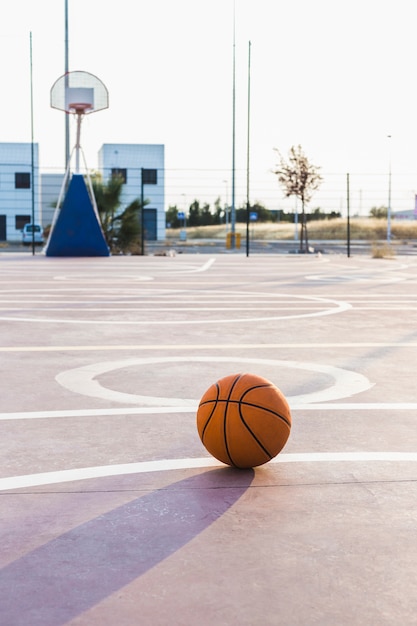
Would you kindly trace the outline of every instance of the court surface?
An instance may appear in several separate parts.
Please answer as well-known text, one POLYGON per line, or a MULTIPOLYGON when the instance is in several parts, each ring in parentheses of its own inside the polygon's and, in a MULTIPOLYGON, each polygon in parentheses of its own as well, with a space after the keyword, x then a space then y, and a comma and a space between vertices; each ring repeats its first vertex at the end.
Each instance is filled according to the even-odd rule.
POLYGON ((9 253, 0 255, 0 357, 1 361, 0 468, 1 528, 0 621, 3 626, 114 625, 283 626, 417 625, 417 257, 385 260, 328 255, 194 255, 60 259, 9 253), (268 378, 284 392, 291 406, 293 425, 286 447, 274 460, 253 470, 236 470, 223 465, 207 453, 196 432, 196 407, 205 390, 220 377, 237 372, 251 372, 268 378))

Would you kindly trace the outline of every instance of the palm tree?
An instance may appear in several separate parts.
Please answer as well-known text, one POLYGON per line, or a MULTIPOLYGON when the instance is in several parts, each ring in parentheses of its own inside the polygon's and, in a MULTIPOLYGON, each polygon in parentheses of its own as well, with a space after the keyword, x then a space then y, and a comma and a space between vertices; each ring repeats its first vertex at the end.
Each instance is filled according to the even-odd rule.
POLYGON ((104 182, 100 173, 95 173, 92 177, 92 186, 101 223, 104 235, 111 252, 134 253, 143 252, 141 249, 141 234, 140 213, 142 209, 142 201, 138 198, 133 201, 120 213, 117 213, 121 204, 121 196, 123 188, 124 180, 121 175, 115 175, 109 178, 107 182, 104 182))
POLYGON ((139 217, 141 212, 142 203, 138 198, 126 207, 124 211, 113 219, 113 233, 114 245, 117 250, 123 253, 129 252, 132 254, 143 254, 141 236, 141 226, 139 217))

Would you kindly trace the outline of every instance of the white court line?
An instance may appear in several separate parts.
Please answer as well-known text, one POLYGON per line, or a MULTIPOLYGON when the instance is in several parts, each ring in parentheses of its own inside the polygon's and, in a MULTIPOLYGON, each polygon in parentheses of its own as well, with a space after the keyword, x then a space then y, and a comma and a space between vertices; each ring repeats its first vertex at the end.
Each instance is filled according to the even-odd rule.
MULTIPOLYGON (((101 303, 101 307, 68 307, 63 302, 61 307, 56 307, 50 306, 46 303, 43 307, 27 306, 25 302, 19 307, 0 307, 0 311, 15 311, 36 312, 67 312, 72 311, 80 313, 91 312, 96 312, 105 313, 109 312, 138 313, 161 312, 165 313, 170 312, 231 312, 238 311, 242 313, 249 311, 254 311, 258 312, 267 311, 271 311, 278 312, 300 310, 300 306, 281 306, 277 305, 263 306, 236 306, 235 304, 228 306, 205 306, 195 303, 195 306, 183 307, 185 306, 179 306, 143 307, 134 306, 114 307, 106 306, 106 303, 101 303)), ((417 303, 415 307, 408 306, 406 307, 384 307, 384 310, 411 310, 417 308, 417 303)), ((307 304, 303 309, 323 311, 323 308, 313 304, 307 304)), ((372 309, 380 310, 380 307, 359 307, 366 309, 372 309)))
MULTIPOLYGON (((189 274, 203 272, 207 271, 216 261, 216 258, 211 258, 201 265, 194 267, 193 262, 195 258, 193 259, 187 259, 188 267, 180 269, 173 266, 168 267, 163 267, 153 260, 153 264, 147 264, 145 268, 146 272, 151 272, 158 273, 159 276, 171 276, 181 274, 189 274)), ((54 277, 54 280, 82 281, 93 280, 96 282, 106 282, 106 279, 103 279, 102 275, 93 274, 85 276, 85 274, 77 274, 76 272, 72 275, 58 275, 54 277)), ((121 277, 121 283, 124 280, 129 282, 134 281, 149 280, 153 280, 156 278, 145 275, 137 277, 134 274, 130 275, 125 275, 121 277)), ((120 281, 116 273, 115 277, 117 281, 120 281)))
POLYGON ((196 413, 198 405, 198 401, 193 405, 154 407, 130 407, 106 409, 91 409, 69 410, 34 411, 28 412, 0 413, 0 421, 5 420, 43 419, 82 417, 99 417, 125 415, 130 415, 180 413, 196 413))
POLYGON ((216 260, 215 258, 211 258, 205 263, 201 266, 200 267, 189 270, 185 269, 186 270, 174 269, 168 274, 170 275, 185 274, 201 272, 207 271, 215 262, 216 260))
MULTIPOLYGON (((205 324, 248 323, 294 319, 330 315, 341 311, 343 309, 331 309, 325 310, 315 313, 308 313, 296 315, 268 316, 262 317, 257 317, 225 318, 193 320, 176 320, 172 319, 166 320, 145 320, 141 321, 133 320, 91 320, 48 318, 16 317, 0 316, 1 321, 34 323, 63 324, 107 325, 115 325, 119 326, 130 325, 187 325, 205 324)), ((344 310, 351 309, 348 305, 344 310)))
MULTIPOLYGON (((144 304, 148 307, 152 305, 163 306, 166 302, 173 306, 177 303, 182 305, 186 304, 198 306, 202 304, 209 305, 214 301, 213 294, 210 296, 200 292, 194 297, 182 297, 181 293, 161 294, 156 297, 154 293, 142 293, 136 297, 122 295, 111 299, 105 294, 97 294, 96 299, 77 299, 65 296, 53 299, 46 294, 44 298, 34 299, 29 299, 25 297, 9 299, 2 298, 1 303, 5 306, 13 303, 14 307, 4 306, 0 310, 16 309, 23 305, 28 306, 41 304, 54 305, 74 305, 114 305, 116 300, 119 306, 144 304)), ((304 298, 279 298, 274 294, 249 293, 244 298, 240 295, 228 294, 228 301, 232 305, 249 305, 253 303, 257 305, 262 302, 269 306, 284 308, 283 305, 291 306, 291 308, 297 308, 314 306, 315 302, 304 298)), ((352 306, 356 308, 360 305, 378 307, 385 311, 386 306, 411 306, 417 304, 417 298, 406 297, 402 300, 398 299, 380 300, 370 297, 366 299, 358 299, 344 296, 343 301, 349 300, 352 306)), ((322 305, 318 301, 317 306, 322 305)))
MULTIPOLYGON (((198 406, 198 400, 194 405, 153 407, 131 407, 104 409, 53 410, 43 411, 32 411, 8 412, 0 413, 0 421, 17 420, 44 419, 90 417, 100 417, 115 416, 163 414, 178 413, 196 413, 198 406)), ((321 403, 301 404, 289 402, 291 411, 333 411, 417 411, 417 402, 412 402, 360 403, 321 403)))
POLYGON ((42 346, 0 346, 0 352, 50 352, 73 351, 119 351, 131 350, 138 351, 161 350, 212 350, 236 349, 240 350, 249 349, 315 349, 338 348, 342 349, 347 348, 417 348, 417 342, 394 342, 390 343, 374 342, 350 342, 330 343, 269 343, 247 344, 243 343, 235 344, 229 344, 225 343, 219 344, 152 344, 148 345, 142 344, 116 345, 82 345, 42 346))
MULTIPOLYGON (((156 320, 152 319, 144 320, 114 320, 92 319, 94 320, 57 318, 13 317, 0 315, 0 319, 4 321, 21 322, 48 323, 71 324, 100 325, 180 325, 242 323, 248 323, 270 321, 319 317, 341 313, 353 308, 348 302, 319 297, 307 296, 294 296, 303 300, 303 304, 321 304, 322 310, 311 312, 305 312, 289 315, 282 315, 245 317, 245 311, 242 312, 242 317, 234 318, 226 317, 211 319, 192 319, 178 320, 172 319, 156 320)), ((262 294, 258 294, 259 299, 262 294)))
POLYGON ((370 389, 373 385, 365 376, 356 372, 328 365, 306 362, 232 356, 189 356, 142 357, 115 361, 100 362, 61 372, 54 379, 61 385, 74 393, 96 398, 128 404, 141 404, 147 406, 182 406, 186 405, 195 406, 196 399, 189 399, 153 396, 120 392, 108 388, 100 384, 96 377, 119 369, 137 366, 146 366, 164 363, 210 363, 222 363, 237 362, 241 372, 241 365, 263 365, 309 371, 327 375, 334 380, 334 384, 330 387, 313 392, 287 397, 288 402, 309 403, 336 400, 354 395, 370 389))
MULTIPOLYGON (((16 489, 49 485, 105 477, 164 471, 213 467, 229 467, 211 457, 193 458, 162 460, 82 468, 9 477, 0 479, 0 491, 6 491, 16 489)), ((320 463, 351 462, 355 463, 362 462, 417 462, 417 452, 348 452, 336 453, 308 453, 280 454, 268 463, 320 463)))
MULTIPOLYGON (((64 276, 55 276, 53 280, 60 281, 69 281, 76 282, 79 284, 91 282, 94 282, 94 284, 99 284, 108 285, 108 278, 106 278, 95 276, 88 276, 81 275, 79 276, 70 277, 64 276)), ((129 277, 125 276, 121 276, 117 280, 118 284, 129 284, 137 282, 141 282, 152 281, 156 279, 151 276, 141 275, 139 276, 133 276, 129 277)))

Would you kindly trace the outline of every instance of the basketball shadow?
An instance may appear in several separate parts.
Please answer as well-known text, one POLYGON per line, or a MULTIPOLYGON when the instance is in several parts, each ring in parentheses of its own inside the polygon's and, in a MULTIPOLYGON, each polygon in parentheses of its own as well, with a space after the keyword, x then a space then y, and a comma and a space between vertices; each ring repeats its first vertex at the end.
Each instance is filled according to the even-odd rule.
POLYGON ((3 624, 22 624, 34 626, 57 626, 68 622, 132 581, 174 553, 208 527, 237 502, 251 484, 254 474, 254 470, 237 470, 230 467, 208 471, 172 484, 167 487, 143 496, 70 530, 0 570, 0 600, 1 620, 3 624))

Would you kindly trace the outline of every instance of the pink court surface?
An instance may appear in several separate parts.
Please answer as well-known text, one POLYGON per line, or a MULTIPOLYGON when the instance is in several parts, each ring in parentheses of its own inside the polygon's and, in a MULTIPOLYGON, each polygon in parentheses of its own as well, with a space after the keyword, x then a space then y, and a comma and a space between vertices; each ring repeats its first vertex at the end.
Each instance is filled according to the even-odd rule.
POLYGON ((0 256, 0 357, 1 361, 0 464, 1 531, 0 618, 1 626, 120 626, 411 625, 417 622, 417 256, 389 260, 331 255, 262 255, 226 254, 62 259, 3 252, 0 256), (234 372, 248 372, 265 377, 282 390, 291 406, 293 425, 286 447, 273 461, 254 469, 240 470, 223 465, 208 454, 197 435, 196 412, 199 400, 211 383, 234 372))

